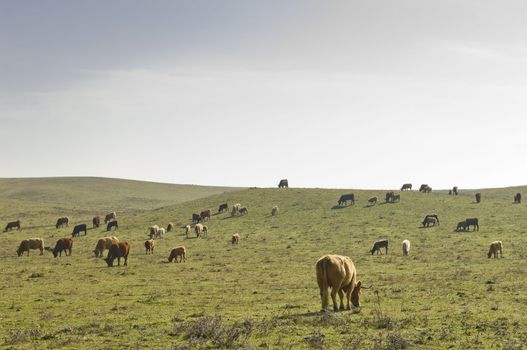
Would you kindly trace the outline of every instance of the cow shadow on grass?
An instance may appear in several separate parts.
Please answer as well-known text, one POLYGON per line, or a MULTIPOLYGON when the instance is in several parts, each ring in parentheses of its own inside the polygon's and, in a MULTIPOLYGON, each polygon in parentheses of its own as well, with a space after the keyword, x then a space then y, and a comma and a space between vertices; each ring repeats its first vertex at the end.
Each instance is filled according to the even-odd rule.
POLYGON ((336 205, 330 208, 333 210, 336 210, 348 208, 354 206, 352 205, 346 205, 342 206, 338 205, 336 205))

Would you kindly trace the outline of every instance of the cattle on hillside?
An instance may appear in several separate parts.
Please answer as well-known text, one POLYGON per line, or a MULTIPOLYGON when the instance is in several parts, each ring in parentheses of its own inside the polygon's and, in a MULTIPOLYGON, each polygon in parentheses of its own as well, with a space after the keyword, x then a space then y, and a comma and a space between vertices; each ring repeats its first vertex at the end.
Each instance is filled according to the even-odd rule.
POLYGON ((172 249, 170 254, 168 258, 168 261, 171 262, 174 260, 176 263, 186 261, 186 249, 184 246, 180 246, 172 249), (179 260, 178 262, 178 258, 179 256, 179 260))
POLYGON ((392 199, 392 203, 399 202, 400 202, 401 199, 400 194, 397 194, 393 196, 392 199))
POLYGON ((92 227, 94 228, 98 228, 100 225, 101 220, 100 216, 95 216, 94 218, 93 216, 92 223, 92 227))
POLYGON ((382 253, 381 249, 384 248, 385 248, 386 255, 388 252, 388 247, 389 243, 387 239, 383 239, 385 240, 381 240, 374 242, 374 244, 370 252, 373 256, 374 253, 380 254, 379 253, 382 255, 382 253))
POLYGON ((81 232, 84 232, 85 235, 87 235, 87 225, 85 224, 80 224, 75 226, 72 232, 72 237, 74 237, 79 236, 81 232))
POLYGON ((198 238, 203 234, 204 226, 205 225, 200 224, 196 224, 194 230, 195 228, 196 237, 198 238))
POLYGON ((116 212, 112 212, 110 213, 105 216, 105 220, 104 222, 105 224, 112 220, 116 220, 116 212))
POLYGON ((281 179, 278 185, 278 188, 288 188, 288 180, 286 179, 281 179))
POLYGON ((228 210, 228 203, 222 203, 224 204, 220 204, 218 209, 218 213, 221 213, 228 210))
POLYGON ((127 266, 127 261, 130 249, 130 245, 129 242, 125 241, 126 242, 122 242, 114 243, 110 246, 108 254, 105 260, 108 266, 109 267, 113 267, 114 260, 117 258, 118 262, 118 266, 120 266, 120 261, 121 257, 124 258, 124 266, 127 266))
POLYGON ((29 250, 32 249, 36 249, 40 250, 40 255, 43 255, 44 247, 44 241, 40 238, 31 238, 33 239, 28 239, 22 240, 17 251, 17 255, 20 256, 25 252, 27 252, 27 256, 29 256, 29 250))
POLYGON ((360 307, 359 298, 362 282, 357 280, 357 274, 356 269, 351 259, 347 256, 333 255, 327 255, 320 258, 316 263, 316 273, 317 283, 319 287, 322 307, 322 311, 327 311, 328 307, 328 288, 331 288, 331 296, 333 303, 333 311, 339 311, 336 298, 338 292, 340 301, 340 310, 344 309, 343 297, 345 292, 347 304, 347 309, 351 310, 350 302, 356 308, 360 307))
POLYGON ((155 239, 156 238, 164 239, 164 235, 166 231, 164 228, 160 228, 156 231, 155 235, 155 239))
POLYGON ((155 240, 152 239, 144 241, 144 245, 146 250, 146 254, 153 254, 155 245, 155 240))
POLYGON ((410 183, 405 183, 407 184, 403 184, 401 188, 401 191, 409 190, 410 192, 412 189, 412 184, 410 183))
POLYGON ((347 194, 341 195, 338 201, 338 205, 341 206, 346 205, 348 200, 349 201, 350 201, 352 206, 353 205, 355 204, 355 198, 354 193, 349 193, 351 194, 347 194))
POLYGON ((419 192, 425 192, 426 188, 429 187, 427 184, 422 184, 419 189, 419 192))
POLYGON ((502 249, 503 249, 502 241, 495 241, 490 244, 490 245, 488 253, 488 258, 491 258, 492 255, 494 258, 498 258, 501 256, 502 259, 503 257, 502 249))
POLYGON ((47 250, 52 252, 54 256, 55 257, 59 256, 60 258, 63 251, 65 252, 66 256, 71 255, 72 251, 73 241, 73 239, 69 238, 60 238, 62 239, 58 239, 54 248, 46 247, 44 248, 47 250))
POLYGON ((457 197, 458 193, 458 187, 456 186, 454 186, 452 190, 453 195, 456 195, 457 197))
POLYGON ((209 209, 210 210, 205 210, 200 213, 200 215, 201 221, 205 221, 205 219, 210 220, 211 216, 211 210, 209 209))
POLYGON ((437 223, 438 222, 436 218, 432 216, 426 216, 422 223, 423 227, 430 227, 430 225, 435 226, 437 223))
POLYGON ((116 220, 108 222, 106 230, 109 231, 111 231, 113 227, 114 230, 118 229, 118 222, 119 221, 116 220))
POLYGON ((16 220, 18 221, 9 222, 6 226, 4 230, 4 232, 6 232, 10 230, 12 230, 16 228, 17 230, 21 230, 21 225, 20 220, 16 220))
POLYGON ((191 231, 191 227, 190 225, 186 225, 185 228, 185 232, 186 238, 189 238, 189 234, 191 231))
POLYGON ((427 226, 427 228, 430 224, 434 224, 440 225, 440 222, 437 214, 427 214, 424 219, 422 223, 423 227, 427 226), (431 218, 435 219, 435 223, 432 221, 428 221, 429 218, 431 218), (427 221, 429 222, 429 225, 426 225, 427 221))
POLYGON ((192 223, 199 223, 201 221, 201 217, 200 214, 194 213, 192 215, 192 223))
POLYGON ((55 225, 57 229, 59 228, 63 228, 65 226, 67 227, 69 223, 69 218, 67 217, 61 217, 57 219, 56 225, 55 225))
POLYGON ((246 207, 242 207, 239 209, 239 213, 241 216, 244 215, 248 214, 248 209, 246 207))
POLYGON ((120 242, 118 238, 114 236, 110 236, 112 237, 106 237, 99 239, 94 250, 93 251, 96 257, 102 257, 105 250, 110 248, 112 244, 120 242))
POLYGON ((157 225, 153 225, 149 227, 147 231, 148 236, 152 239, 155 238, 157 231, 159 230, 159 226, 157 225))
POLYGON ((474 226, 473 227, 474 232, 477 228, 477 231, 479 231, 479 223, 478 218, 469 218, 465 219, 467 229, 470 229, 470 226, 474 226))

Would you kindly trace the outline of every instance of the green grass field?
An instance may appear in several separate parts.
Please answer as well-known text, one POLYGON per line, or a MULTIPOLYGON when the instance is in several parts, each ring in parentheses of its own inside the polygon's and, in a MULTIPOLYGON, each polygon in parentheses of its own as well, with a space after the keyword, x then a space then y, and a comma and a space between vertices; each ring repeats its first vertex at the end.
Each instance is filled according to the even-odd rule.
MULTIPOLYGON (((427 194, 403 191, 401 203, 366 206, 367 198, 374 195, 383 200, 385 191, 314 189, 266 189, 184 188, 183 193, 136 182, 134 187, 108 179, 94 191, 89 183, 79 187, 72 182, 57 194, 57 187, 42 183, 37 190, 23 184, 25 180, 0 180, 0 205, 3 224, 21 217, 23 228, 21 232, 1 233, 0 344, 3 348, 147 349, 306 349, 313 348, 336 349, 522 349, 527 344, 525 274, 527 251, 525 235, 527 204, 512 204, 514 192, 527 192, 526 188, 482 189, 482 203, 474 204, 474 191, 462 191, 455 197, 442 192, 427 194), (132 245, 128 267, 107 268, 103 259, 94 257, 92 252, 98 238, 108 235, 102 227, 75 239, 72 256, 55 258, 48 251, 41 257, 36 250, 18 258, 15 251, 23 238, 40 237, 50 246, 59 238, 70 235, 72 227, 56 230, 53 225, 57 217, 68 214, 76 222, 88 222, 93 212, 116 210, 120 227, 114 234, 132 245), (315 276, 315 261, 328 253, 347 255, 353 259, 360 279, 368 289, 362 292, 360 312, 320 313, 320 298, 315 276), (231 218, 229 213, 215 215, 206 224, 209 228, 209 239, 185 238, 183 227, 194 212, 217 208, 223 201, 248 207, 249 215, 231 218), (154 255, 145 255, 144 244, 148 225, 157 224, 165 227, 169 221, 176 223, 177 229, 158 241, 154 255), (455 224, 468 217, 479 217, 480 232, 454 232, 455 224), (188 248, 187 262, 180 264, 167 262, 170 249, 180 244, 188 248), (383 238, 390 239, 389 255, 372 255, 368 253, 374 241, 383 238), (489 242, 500 239, 504 245, 504 259, 487 259, 489 242), (358 199, 355 206, 335 208, 339 195, 353 191, 358 199), (439 214, 441 226, 422 229, 420 224, 425 214, 433 212, 439 214), (401 241, 408 238, 412 244, 410 257, 402 257, 401 241), (240 245, 232 246, 229 238, 237 231, 241 235, 240 245), (274 204, 279 206, 280 214, 274 218, 270 213, 274 204)), ((71 179, 56 180, 68 183, 71 179)))

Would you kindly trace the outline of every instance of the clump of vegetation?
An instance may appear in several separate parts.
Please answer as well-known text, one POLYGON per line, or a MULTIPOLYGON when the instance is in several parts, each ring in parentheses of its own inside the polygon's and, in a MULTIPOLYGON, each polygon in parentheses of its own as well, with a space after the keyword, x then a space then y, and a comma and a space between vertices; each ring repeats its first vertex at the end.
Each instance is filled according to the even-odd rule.
POLYGON ((39 339, 42 335, 39 328, 21 328, 14 330, 10 331, 7 336, 5 341, 5 345, 14 345, 22 343, 28 342, 39 339))

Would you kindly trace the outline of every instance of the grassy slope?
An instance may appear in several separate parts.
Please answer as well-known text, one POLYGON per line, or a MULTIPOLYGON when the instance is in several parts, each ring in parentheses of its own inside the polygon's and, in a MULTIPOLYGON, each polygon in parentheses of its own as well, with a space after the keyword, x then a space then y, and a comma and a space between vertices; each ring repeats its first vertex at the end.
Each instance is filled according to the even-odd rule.
MULTIPOLYGON (((91 256, 96 239, 106 234, 101 230, 90 230, 87 236, 76 238, 73 256, 54 259, 49 253, 41 257, 32 251, 30 257, 16 257, 14 251, 20 239, 40 235, 48 244, 69 233, 69 229, 37 228, 16 233, 2 234, 1 261, 0 338, 4 346, 70 348, 152 347, 161 348, 234 347, 245 342, 228 343, 229 335, 252 328, 245 347, 282 349, 317 347, 324 342, 326 348, 394 348, 406 342, 418 348, 485 348, 506 346, 510 348, 526 342, 524 317, 527 298, 522 292, 526 283, 525 260, 527 253, 523 228, 527 222, 525 204, 512 205, 512 197, 517 188, 483 191, 483 203, 473 204, 473 192, 454 197, 443 194, 402 193, 402 203, 364 207, 367 197, 375 195, 382 199, 385 193, 378 191, 354 191, 359 200, 355 207, 332 209, 343 190, 299 189, 260 189, 226 193, 150 211, 132 213, 119 218, 120 228, 116 235, 132 244, 129 267, 108 269, 102 260, 91 256), (319 315, 320 303, 314 270, 316 259, 327 253, 346 254, 354 260, 360 279, 371 288, 363 292, 361 313, 342 312, 319 315), (232 218, 227 214, 215 215, 209 223, 210 239, 184 239, 182 228, 192 213, 208 208, 214 209, 223 201, 248 206, 249 216, 232 218), (159 241, 154 255, 144 255, 143 243, 147 226, 156 223, 166 226, 169 220, 178 224, 178 230, 159 241), (456 233, 452 230, 459 220, 475 216, 480 218, 480 232, 456 233), (183 244, 189 249, 188 261, 183 264, 167 264, 166 259, 171 248, 183 244), (387 237, 391 243, 389 255, 373 256, 366 254, 373 241, 387 237), (486 259, 488 244, 495 239, 503 240, 505 260, 486 259), (419 228, 423 216, 431 211, 440 214, 441 226, 427 229, 419 228), (410 257, 402 258, 400 244, 405 237, 413 243, 410 257), (232 246, 228 241, 233 232, 240 232, 242 239, 239 246, 232 246), (271 218, 269 211, 274 204, 280 206, 280 216, 271 218), (191 332, 202 337, 197 340, 187 339, 191 332), (222 326, 217 321, 204 316, 221 316, 222 326), (126 335, 120 344, 114 336, 126 335), (226 332, 207 332, 208 327, 226 332)), ((49 213, 41 212, 39 220, 49 221, 57 216, 51 205, 49 213)))

